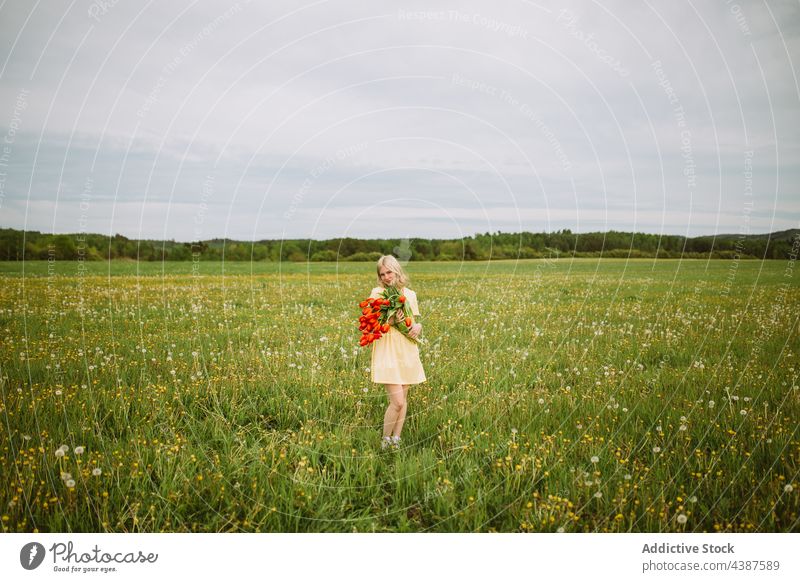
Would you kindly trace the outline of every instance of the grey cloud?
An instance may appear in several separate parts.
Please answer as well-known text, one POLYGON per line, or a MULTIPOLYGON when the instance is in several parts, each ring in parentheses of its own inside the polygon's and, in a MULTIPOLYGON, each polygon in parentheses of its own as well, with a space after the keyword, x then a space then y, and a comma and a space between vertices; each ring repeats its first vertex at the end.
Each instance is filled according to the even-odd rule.
POLYGON ((35 9, 17 0, 5 3, 0 18, 0 62, 8 61, 0 87, 0 128, 10 128, 20 89, 30 90, 13 144, 0 207, 1 225, 75 232, 77 203, 89 175, 94 183, 90 228, 150 237, 191 238, 204 180, 214 176, 213 214, 203 223, 203 235, 239 238, 352 234, 380 236, 387 228, 416 237, 507 228, 633 229, 698 234, 738 231, 742 218, 745 152, 753 150, 755 228, 796 228, 800 106, 796 76, 798 16, 796 5, 782 1, 768 4, 780 29, 762 3, 738 2, 738 14, 726 3, 514 3, 452 2, 433 8, 425 2, 321 2, 312 4, 180 2, 146 6, 117 2, 95 20, 89 16, 90 1, 69 6, 46 0, 35 9), (396 215, 414 226, 380 223, 368 208, 401 207, 396 215), (30 13, 30 18, 12 52, 11 42, 30 13), (689 164, 697 182, 691 187, 686 174, 689 164))

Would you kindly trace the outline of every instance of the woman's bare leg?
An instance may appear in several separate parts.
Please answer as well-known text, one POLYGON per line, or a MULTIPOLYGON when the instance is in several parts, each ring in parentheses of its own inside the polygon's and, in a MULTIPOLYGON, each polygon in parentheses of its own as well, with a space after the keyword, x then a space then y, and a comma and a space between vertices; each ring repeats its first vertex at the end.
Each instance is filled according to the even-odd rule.
POLYGON ((387 395, 389 399, 389 404, 385 413, 384 422, 383 436, 387 437, 392 435, 398 417, 401 412, 405 413, 405 394, 402 384, 386 384, 387 395))
POLYGON ((409 388, 409 385, 402 385, 403 391, 403 403, 402 408, 398 414, 392 433, 393 436, 400 436, 404 423, 406 415, 407 409, 407 396, 409 388))

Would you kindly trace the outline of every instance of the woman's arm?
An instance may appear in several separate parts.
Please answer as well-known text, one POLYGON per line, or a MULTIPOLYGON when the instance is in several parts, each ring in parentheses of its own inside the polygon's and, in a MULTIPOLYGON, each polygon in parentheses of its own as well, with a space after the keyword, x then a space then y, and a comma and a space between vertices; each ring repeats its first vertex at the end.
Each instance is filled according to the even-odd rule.
POLYGON ((414 317, 415 322, 410 331, 409 334, 412 338, 417 338, 422 332, 423 325, 420 321, 421 317, 418 304, 418 300, 415 292, 410 303, 411 310, 414 317))

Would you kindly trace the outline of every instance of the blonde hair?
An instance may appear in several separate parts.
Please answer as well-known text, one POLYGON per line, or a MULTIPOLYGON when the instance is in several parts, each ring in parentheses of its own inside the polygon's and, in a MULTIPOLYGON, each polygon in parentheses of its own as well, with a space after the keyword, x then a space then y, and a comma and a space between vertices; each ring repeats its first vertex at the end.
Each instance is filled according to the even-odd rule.
POLYGON ((385 267, 396 275, 395 286, 400 289, 406 286, 410 283, 410 277, 407 275, 398 261, 393 255, 382 255, 377 262, 376 269, 378 286, 382 287, 384 286, 380 276, 381 267, 385 267))

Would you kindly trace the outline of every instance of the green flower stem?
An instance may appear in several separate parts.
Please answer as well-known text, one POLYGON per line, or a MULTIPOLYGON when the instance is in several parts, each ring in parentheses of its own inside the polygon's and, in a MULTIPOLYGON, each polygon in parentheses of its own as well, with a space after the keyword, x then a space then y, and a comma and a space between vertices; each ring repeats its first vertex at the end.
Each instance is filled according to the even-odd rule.
POLYGON ((399 298, 401 294, 395 286, 389 286, 381 293, 382 297, 390 301, 386 311, 385 318, 381 318, 381 323, 385 323, 395 315, 395 323, 391 324, 399 330, 406 338, 415 343, 420 343, 420 339, 409 337, 410 328, 405 325, 405 317, 413 317, 407 302, 400 303, 399 298), (396 315, 399 310, 403 316, 401 321, 397 321, 396 315))

